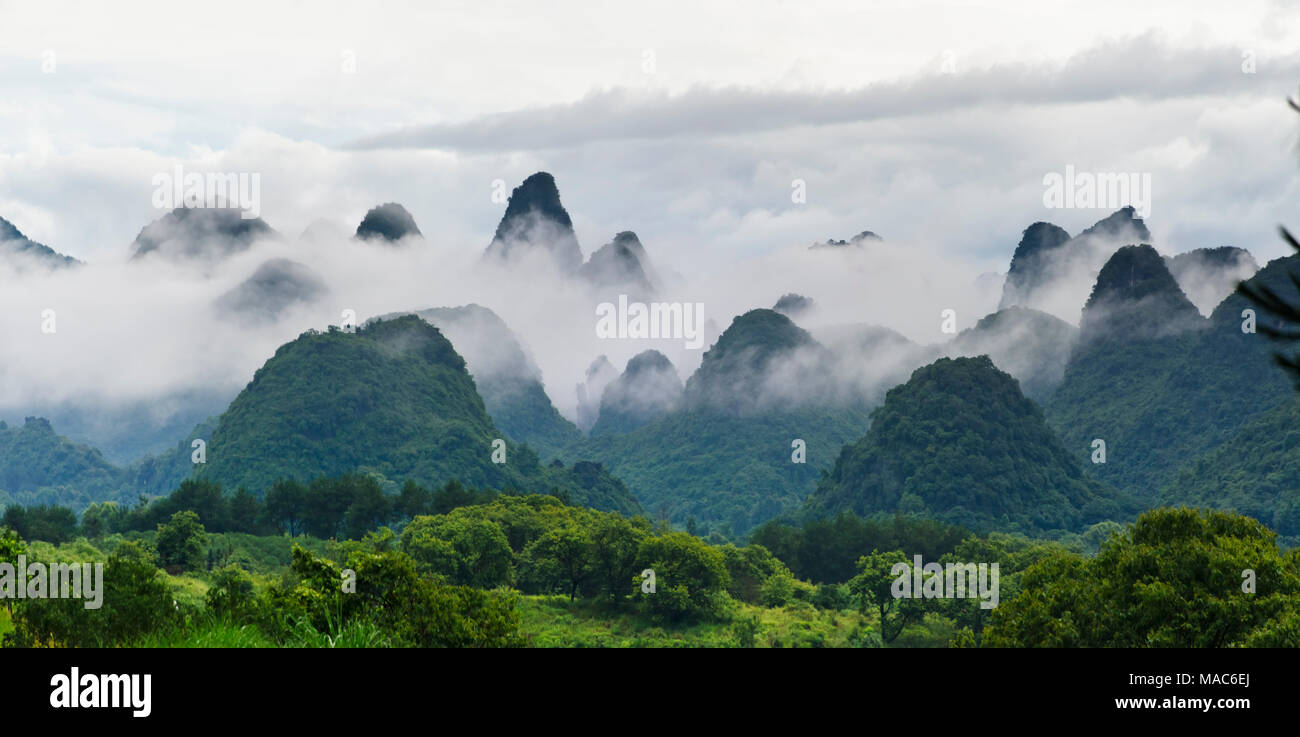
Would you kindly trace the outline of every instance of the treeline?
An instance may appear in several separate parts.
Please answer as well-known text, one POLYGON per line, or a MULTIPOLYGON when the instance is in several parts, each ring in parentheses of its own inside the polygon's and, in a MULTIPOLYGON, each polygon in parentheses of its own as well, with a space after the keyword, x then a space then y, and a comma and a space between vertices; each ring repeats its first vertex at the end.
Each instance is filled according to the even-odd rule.
MULTIPOLYGON (((559 594, 602 601, 614 607, 633 606, 668 621, 724 615, 731 599, 758 603, 773 576, 794 582, 788 568, 760 546, 710 545, 697 537, 636 517, 566 505, 552 496, 501 496, 490 503, 456 508, 445 514, 415 517, 394 542, 398 550, 410 556, 421 570, 436 580, 479 588, 510 587, 529 594, 559 594)), ((811 600, 814 587, 804 586, 811 600)))
POLYGON ((7 505, 0 526, 9 527, 25 540, 38 540, 57 544, 82 536, 93 539, 110 534, 153 530, 179 512, 194 512, 208 532, 237 532, 258 535, 287 534, 294 536, 305 534, 324 539, 358 539, 374 529, 423 515, 444 513, 460 506, 485 503, 497 496, 497 491, 468 489, 454 479, 435 491, 408 480, 397 495, 385 494, 377 480, 355 473, 333 478, 321 477, 307 484, 291 480, 277 481, 261 499, 242 488, 227 497, 219 484, 204 480, 185 480, 171 495, 128 507, 111 502, 93 503, 82 514, 80 522, 69 508, 53 505, 27 506, 7 505))
MULTIPOLYGON (((410 557, 397 552, 352 554, 345 574, 343 567, 295 546, 291 565, 283 578, 257 592, 249 575, 234 565, 215 572, 202 605, 179 605, 165 575, 157 568, 158 558, 146 545, 122 540, 108 557, 104 567, 102 608, 91 610, 78 598, 34 598, 2 602, 14 629, 0 637, 2 647, 413 647, 507 647, 521 645, 518 616, 512 598, 475 589, 441 584, 421 575, 410 557)), ((0 530, 0 561, 11 563, 22 554, 31 562, 50 563, 9 530, 0 530)), ((173 524, 194 514, 179 511, 173 524)))
POLYGON ((832 519, 815 519, 796 525, 778 520, 772 520, 756 528, 750 536, 750 541, 765 548, 786 564, 797 577, 816 583, 831 582, 838 583, 847 582, 858 573, 858 558, 872 551, 908 551, 908 555, 920 554, 927 560, 935 560, 954 551, 961 542, 974 534, 964 528, 935 520, 901 515, 881 516, 865 519, 849 513, 842 513, 832 519))

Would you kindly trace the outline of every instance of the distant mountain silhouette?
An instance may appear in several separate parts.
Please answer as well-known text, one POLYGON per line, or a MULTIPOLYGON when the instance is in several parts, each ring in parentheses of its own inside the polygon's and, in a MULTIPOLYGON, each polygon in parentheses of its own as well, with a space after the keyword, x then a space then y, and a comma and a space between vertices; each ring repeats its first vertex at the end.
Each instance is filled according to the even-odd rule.
POLYGON ((252 275, 217 299, 215 305, 220 312, 235 317, 257 321, 277 319, 285 310, 295 305, 314 302, 328 292, 328 288, 315 271, 298 262, 278 257, 263 263, 252 275))
POLYGON ((401 204, 390 202, 375 207, 368 211, 356 230, 355 237, 362 240, 378 240, 393 243, 411 236, 422 237, 422 233, 417 226, 413 217, 401 204))
POLYGON ((1248 279, 1258 271, 1259 267, 1253 256, 1247 250, 1230 246, 1194 249, 1165 259, 1170 272, 1187 296, 1203 314, 1207 314, 1232 292, 1240 281, 1248 279))
POLYGON ((865 230, 853 236, 848 240, 843 240, 829 239, 826 241, 813 243, 810 247, 810 250, 832 248, 845 248, 849 247, 858 248, 862 248, 867 242, 884 240, 880 236, 870 230, 865 230))
POLYGON ((626 432, 637 428, 662 415, 675 410, 680 406, 683 393, 683 384, 670 360, 657 350, 646 350, 630 359, 622 375, 605 389, 601 400, 599 418, 591 431, 593 436, 613 432, 626 432))
POLYGON ((1086 297, 1085 289, 1116 249, 1122 246, 1151 242, 1150 234, 1142 219, 1136 217, 1134 208, 1126 207, 1118 210, 1072 238, 1062 229, 1052 224, 1043 222, 1034 223, 1025 230, 1013 256, 1003 288, 999 309, 1017 305, 1045 311, 1072 322, 1076 317, 1075 309, 1086 297))
POLYGON ((1099 339, 1121 340, 1126 341, 1141 338, 1152 338, 1202 327, 1205 319, 1183 293, 1159 254, 1150 245, 1142 244, 1118 249, 1101 269, 1080 321, 1080 340, 1085 343, 1099 339))
POLYGON ((58 268, 76 265, 82 263, 71 257, 60 254, 48 246, 28 239, 17 227, 7 220, 0 218, 0 256, 14 268, 19 271, 24 271, 29 267, 58 268))
POLYGON ((793 319, 803 315, 814 307, 814 300, 808 297, 794 293, 787 293, 779 298, 771 309, 793 319))
POLYGON ((586 369, 583 382, 576 386, 578 425, 583 431, 589 431, 598 420, 601 400, 606 387, 617 379, 620 374, 604 354, 594 360, 586 369))
MULTIPOLYGON (((554 406, 543 385, 541 371, 517 336, 494 311, 476 304, 461 307, 424 309, 413 313, 439 328, 465 360, 493 423, 514 441, 527 444, 546 459, 563 456, 581 442, 582 436, 577 427, 562 416, 554 406)), ((391 319, 402 313, 396 313, 378 319, 391 319)))
POLYGON ((177 208, 143 228, 133 242, 132 260, 158 256, 177 261, 201 261, 216 262, 248 249, 257 240, 280 237, 262 218, 245 219, 237 208, 177 208))
POLYGON ((553 176, 546 172, 538 172, 525 179, 511 194, 505 212, 485 253, 485 260, 498 263, 514 261, 528 253, 538 251, 548 254, 561 273, 572 274, 582 265, 582 256, 569 214, 561 204, 559 192, 553 176))
POLYGON ((628 294, 633 301, 647 299, 653 294, 655 286, 651 278, 647 254, 636 234, 630 231, 624 231, 617 234, 613 240, 592 253, 587 261, 578 268, 579 275, 595 287, 611 294, 628 294))

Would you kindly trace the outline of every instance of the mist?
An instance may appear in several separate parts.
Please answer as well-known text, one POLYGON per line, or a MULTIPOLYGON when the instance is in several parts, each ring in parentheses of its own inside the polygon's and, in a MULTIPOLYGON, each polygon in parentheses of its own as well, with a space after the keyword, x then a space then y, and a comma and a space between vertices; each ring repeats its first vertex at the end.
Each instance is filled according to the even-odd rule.
MULTIPOLYGON (((603 391, 633 356, 650 348, 666 355, 684 383, 699 366, 704 353, 738 314, 772 305, 791 291, 812 299, 811 307, 796 313, 795 322, 819 341, 814 354, 802 349, 773 363, 761 384, 763 397, 783 402, 879 401, 886 390, 935 357, 981 351, 1004 357, 1004 370, 1041 381, 1060 377, 1070 342, 1057 335, 1043 336, 1048 349, 1039 349, 1022 324, 1006 336, 948 343, 999 307, 1002 263, 968 259, 945 244, 867 240, 862 247, 809 249, 811 238, 717 269, 666 260, 654 242, 644 243, 651 273, 673 275, 654 289, 654 302, 703 304, 706 329, 702 348, 687 349, 680 337, 605 339, 597 337, 597 304, 618 299, 617 288, 602 288, 559 268, 549 249, 526 247, 548 234, 516 234, 523 245, 509 261, 483 258, 489 234, 478 240, 441 240, 435 232, 394 241, 355 239, 348 223, 319 218, 298 237, 256 228, 247 243, 212 242, 213 235, 134 259, 125 247, 119 260, 21 273, 0 261, 0 329, 8 338, 0 365, 0 418, 71 405, 87 409, 144 406, 160 428, 188 411, 195 422, 234 397, 277 348, 306 331, 397 312, 477 304, 494 311, 515 335, 559 412, 586 430, 603 391), (604 355, 615 371, 588 378, 587 370, 604 355), (193 397, 205 397, 204 412, 192 408, 193 397), (587 409, 581 409, 579 386, 586 385, 587 409)), ((1099 267, 1121 241, 1095 238, 1052 267, 1049 280, 1034 292, 1031 305, 1075 326, 1099 267)), ((478 341, 460 348, 473 358, 470 373, 505 371, 491 344, 478 341)), ((1198 284, 1223 281, 1222 274, 1191 271, 1198 284)), ((631 399, 654 405, 655 397, 631 399)))

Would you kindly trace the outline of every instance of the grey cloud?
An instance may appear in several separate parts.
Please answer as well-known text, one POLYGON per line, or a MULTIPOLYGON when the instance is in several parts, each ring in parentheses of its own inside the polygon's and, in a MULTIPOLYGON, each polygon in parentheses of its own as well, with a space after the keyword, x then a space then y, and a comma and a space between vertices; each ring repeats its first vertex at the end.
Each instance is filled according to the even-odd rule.
POLYGON ((584 145, 601 140, 658 139, 704 135, 734 135, 802 126, 816 126, 940 113, 983 105, 1035 105, 1095 102, 1122 98, 1156 100, 1213 95, 1268 94, 1270 90, 1290 88, 1300 76, 1300 54, 1257 61, 1255 74, 1242 73, 1241 49, 1229 47, 1173 49, 1149 32, 1141 36, 1098 45, 1073 56, 1061 66, 1035 63, 1006 64, 972 71, 875 84, 852 90, 790 91, 697 87, 677 96, 637 93, 622 89, 597 91, 574 103, 499 113, 460 122, 409 128, 356 141, 346 148, 432 148, 469 151, 531 150, 584 145))

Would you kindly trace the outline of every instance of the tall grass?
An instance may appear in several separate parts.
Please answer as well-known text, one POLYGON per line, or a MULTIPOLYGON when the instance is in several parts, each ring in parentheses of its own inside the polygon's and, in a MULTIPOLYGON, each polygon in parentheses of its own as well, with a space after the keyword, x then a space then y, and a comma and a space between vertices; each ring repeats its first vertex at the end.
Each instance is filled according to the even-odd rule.
POLYGON ((201 618, 176 631, 151 633, 134 643, 135 647, 156 648, 384 648, 394 646, 390 637, 374 622, 359 620, 341 622, 331 616, 324 631, 318 630, 308 619, 292 618, 285 629, 286 634, 281 642, 272 638, 255 625, 210 616, 201 618))

